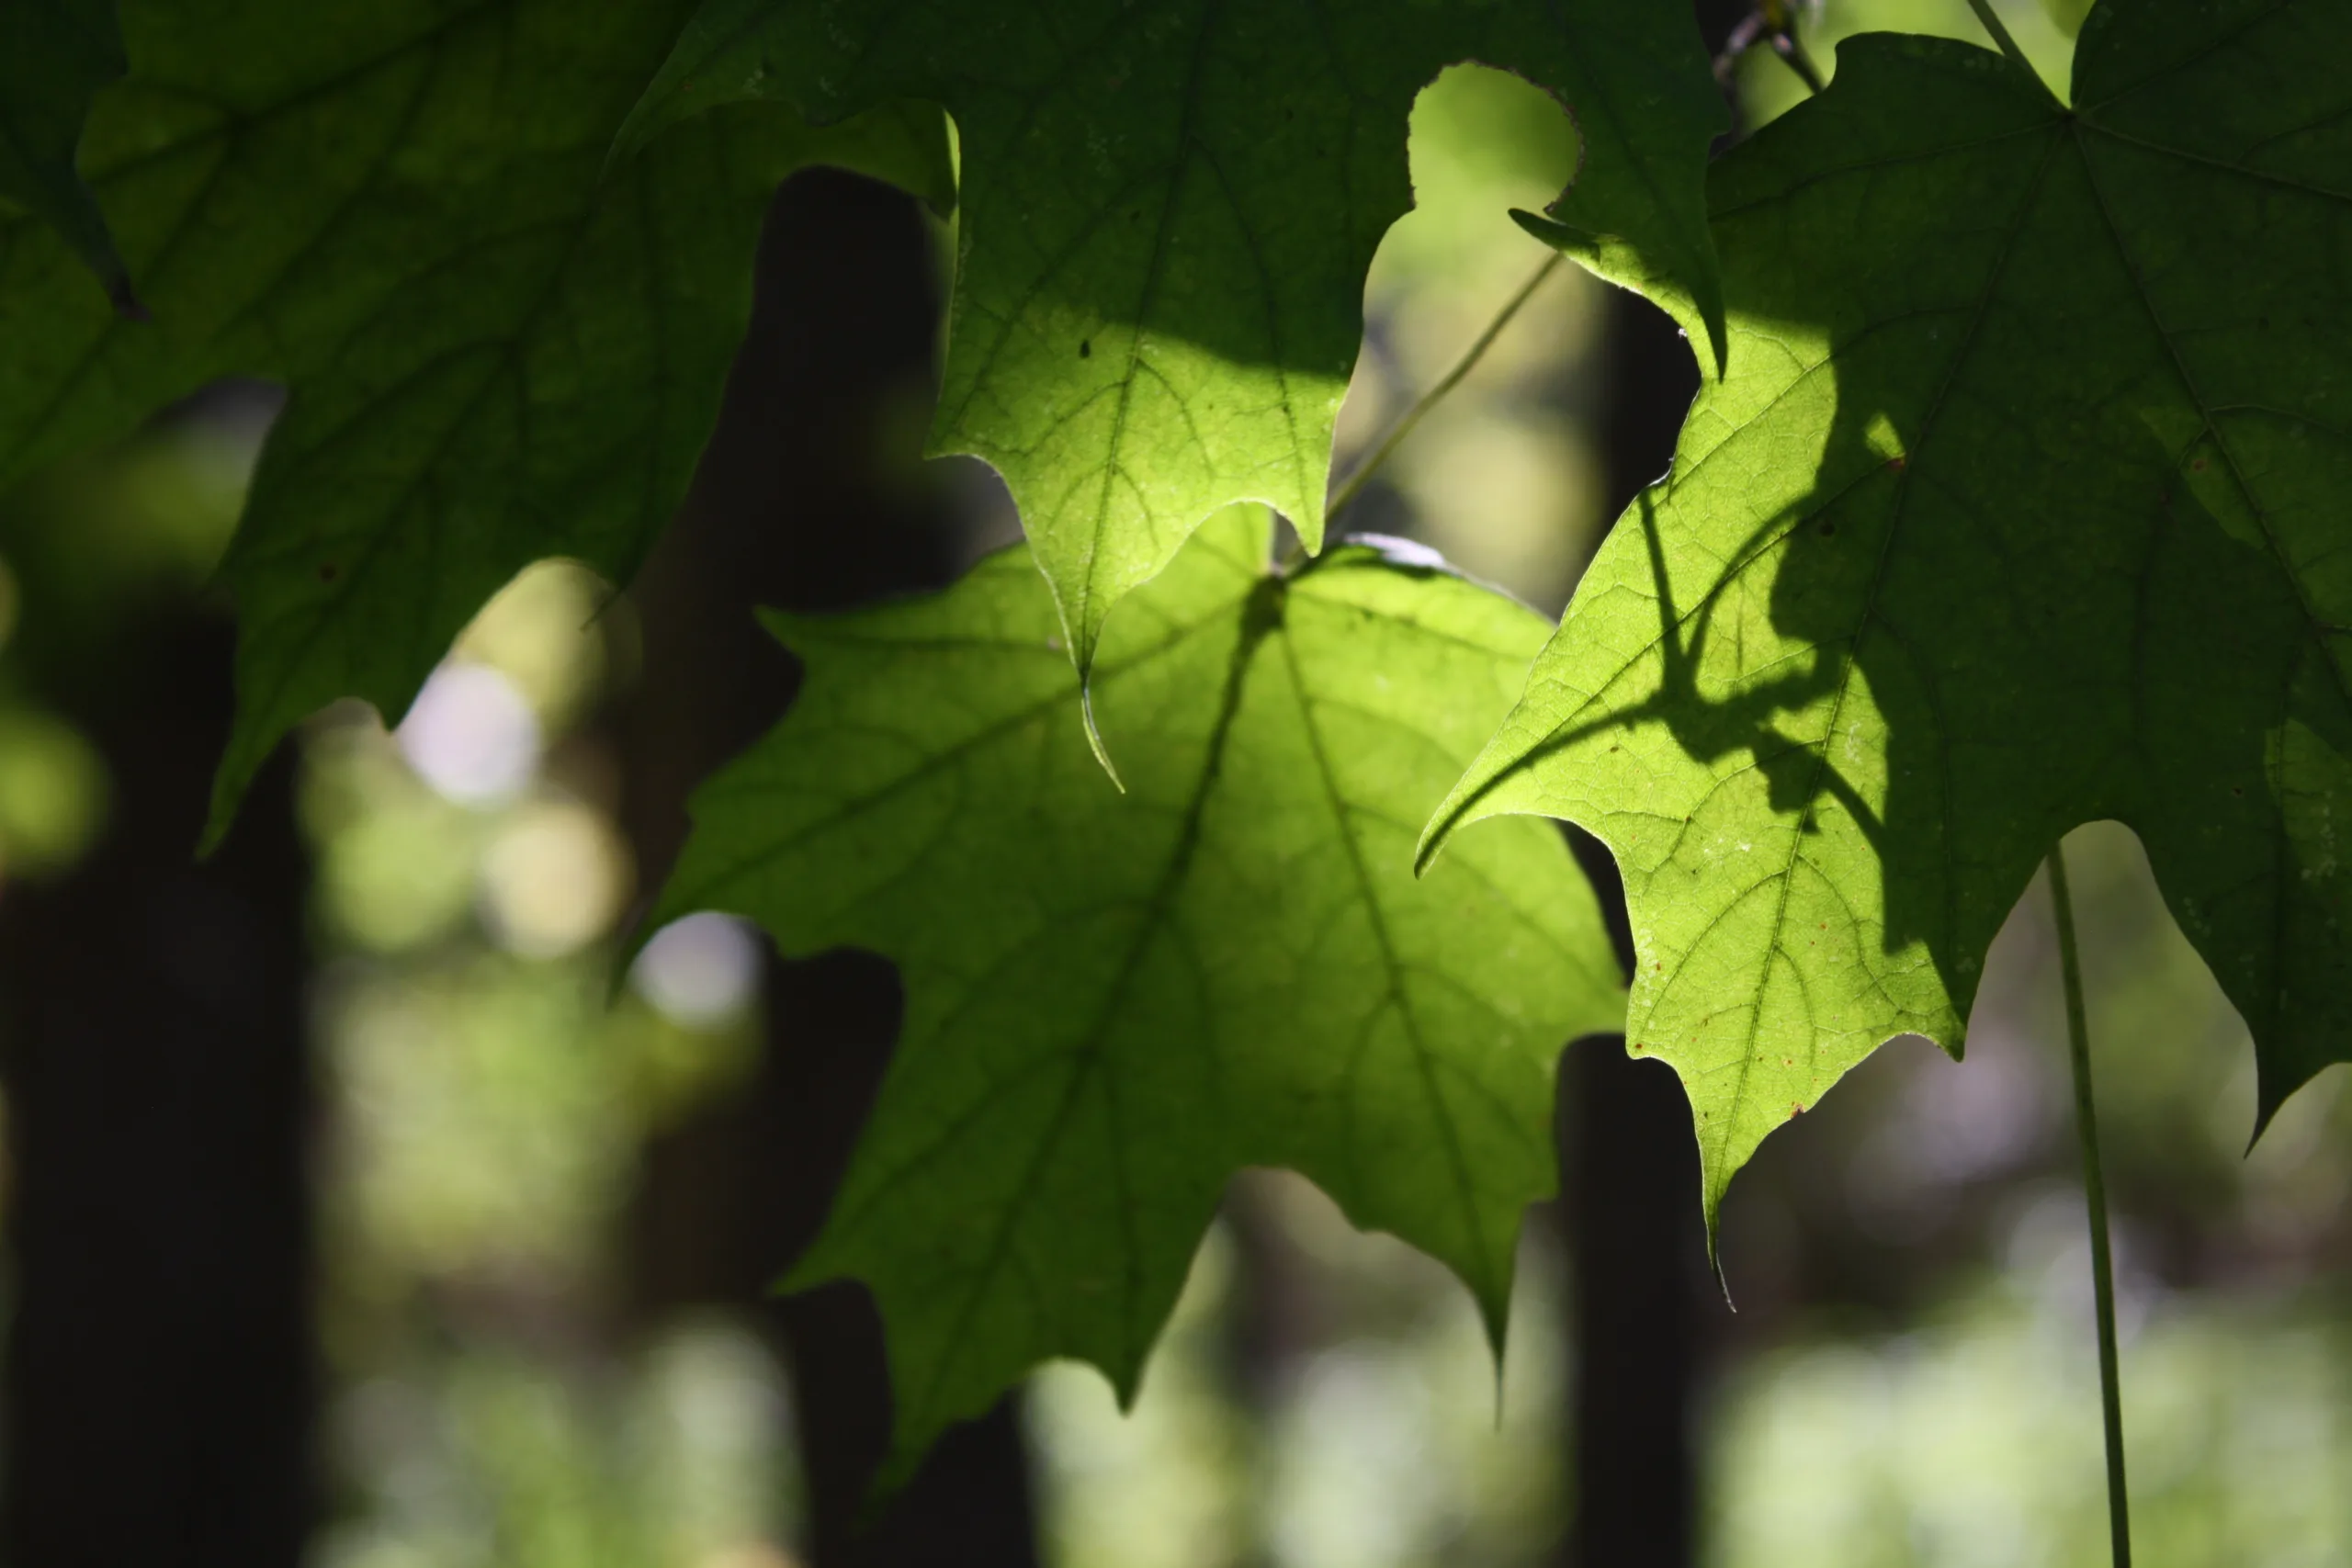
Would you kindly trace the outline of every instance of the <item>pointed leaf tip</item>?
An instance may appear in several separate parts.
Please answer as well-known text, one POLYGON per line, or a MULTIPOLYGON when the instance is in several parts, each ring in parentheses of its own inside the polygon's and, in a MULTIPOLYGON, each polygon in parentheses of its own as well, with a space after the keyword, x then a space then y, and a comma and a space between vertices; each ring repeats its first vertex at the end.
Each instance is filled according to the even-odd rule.
POLYGON ((1093 700, 1093 684, 1091 674, 1081 678, 1080 696, 1084 732, 1093 758, 1120 795, 1127 794, 1126 785, 1111 756, 1096 717, 1093 700))

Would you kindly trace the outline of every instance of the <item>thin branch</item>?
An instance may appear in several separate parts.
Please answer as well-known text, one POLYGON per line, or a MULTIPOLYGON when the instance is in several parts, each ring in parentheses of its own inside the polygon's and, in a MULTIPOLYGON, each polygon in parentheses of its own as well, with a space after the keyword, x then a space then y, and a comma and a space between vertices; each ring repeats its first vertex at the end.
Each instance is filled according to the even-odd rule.
POLYGON ((2031 64, 1988 0, 1968 0, 1969 6, 1999 49, 2053 105, 2060 103, 2055 94, 2031 64))
POLYGON ((2063 844, 2053 846, 2048 858, 2051 895, 2056 924, 2066 1016, 2078 1137, 2089 1223, 2098 1348, 2113 1568, 2130 1568, 2131 1551, 2109 1232, 2093 1093, 2088 1033, 2072 903, 2063 844))
POLYGON ((1826 80, 1797 35, 1795 10, 1788 7, 1759 6, 1736 25, 1713 62, 1713 73, 1736 116, 1737 101, 1736 71, 1739 60, 1759 41, 1767 41, 1814 96, 1825 90, 1826 80))
POLYGON ((1445 397, 1468 375, 1536 291, 1566 262, 1564 253, 1552 254, 1500 310, 1452 368, 1424 393, 1387 432, 1369 456, 1353 469, 1326 509, 1326 526, 1344 511, 1434 405, 1445 397))
POLYGON ((1825 80, 1792 26, 1771 33, 1770 39, 1774 51, 1802 81, 1813 96, 1819 96, 1825 89, 1825 80))

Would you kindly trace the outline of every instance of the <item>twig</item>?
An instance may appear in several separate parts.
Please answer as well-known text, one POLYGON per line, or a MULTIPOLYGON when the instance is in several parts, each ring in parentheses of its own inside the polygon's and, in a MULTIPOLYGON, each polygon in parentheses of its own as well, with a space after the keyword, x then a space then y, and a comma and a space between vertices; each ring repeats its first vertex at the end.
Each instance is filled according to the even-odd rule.
POLYGON ((1803 82, 1812 95, 1818 96, 1825 90, 1825 80, 1792 27, 1773 31, 1770 40, 1775 52, 1803 82))
POLYGON ((1969 6, 1999 49, 2053 105, 2059 103, 2056 96, 2031 64, 1988 0, 1968 0, 1969 6))
POLYGON ((1768 5, 1758 6, 1735 27, 1713 62, 1714 76, 1736 112, 1737 95, 1736 75, 1738 61, 1759 40, 1770 42, 1773 50, 1815 96, 1825 90, 1826 81, 1797 36, 1794 10, 1768 5))
POLYGON ((2072 904, 2063 844, 2052 847, 2048 859, 2051 894, 2056 926, 2064 998, 2077 1130, 2089 1222, 2098 1337, 2113 1568, 2130 1568, 2131 1551, 2109 1232, 2093 1095, 2087 1025, 2072 904))
POLYGON ((1326 508, 1326 527, 1354 501, 1374 474, 1391 456, 1433 406, 1453 389, 1469 374, 1533 294, 1565 263, 1565 254, 1554 252, 1513 295, 1450 370, 1420 396, 1410 409, 1395 423, 1368 457, 1356 466, 1326 508))

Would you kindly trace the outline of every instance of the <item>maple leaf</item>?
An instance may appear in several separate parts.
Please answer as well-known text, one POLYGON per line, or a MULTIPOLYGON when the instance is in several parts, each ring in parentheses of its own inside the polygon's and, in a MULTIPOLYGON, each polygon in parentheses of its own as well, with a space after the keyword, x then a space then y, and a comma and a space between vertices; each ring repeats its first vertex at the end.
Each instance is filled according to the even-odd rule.
POLYGON ((843 162, 946 197, 944 129, 936 110, 896 109, 817 133, 747 110, 678 128, 621 169, 605 167, 613 132, 674 38, 683 13, 668 5, 580 8, 542 0, 390 0, 323 12, 287 0, 202 5, 135 0, 122 8, 133 72, 96 101, 81 158, 154 321, 126 324, 104 305, 60 236, 24 218, 0 225, 0 482, 128 431, 158 406, 232 373, 278 378, 290 389, 223 569, 240 614, 238 720, 219 778, 212 833, 222 830, 245 782, 286 729, 331 700, 354 694, 397 716, 480 604, 530 560, 566 554, 624 579, 667 521, 708 434, 750 310, 752 251, 776 183, 807 162, 843 162))
POLYGON ((902 1038, 831 1221, 792 1283, 854 1274, 872 1287, 885 1318, 898 1399, 893 1474, 901 1478, 943 1426, 978 1413, 1040 1359, 1085 1357, 1129 1392, 1227 1179, 1245 1164, 1289 1165, 1318 1181, 1360 1224, 1391 1230, 1454 1267, 1499 1331, 1521 1211, 1553 1190, 1552 1078, 1563 1043, 1621 1023, 1623 994, 1595 901, 1555 830, 1532 822, 1484 838, 1422 883, 1409 873, 1414 827, 1506 707, 1544 627, 1533 613, 1409 556, 1349 544, 1289 577, 1268 571, 1269 520, 1254 506, 1217 518, 1112 622, 1094 679, 1104 729, 1136 763, 1132 795, 1112 790, 1078 742, 1077 679, 1024 547, 998 554, 942 596, 833 618, 778 618, 776 629, 809 663, 802 695, 778 728, 696 795, 694 831, 661 918, 711 907, 756 918, 789 953, 854 943, 896 960, 908 995, 902 1038))
POLYGON ((1313 0, 710 0, 634 116, 624 142, 721 103, 777 98, 816 124, 895 98, 942 103, 955 118, 961 157, 960 260, 933 449, 982 457, 1007 479, 1038 562, 1053 585, 1070 657, 1085 671, 1112 606, 1164 566, 1201 520, 1235 500, 1272 503, 1319 549, 1333 421, 1360 344, 1363 276, 1383 233, 1409 207, 1405 129, 1414 95, 1446 65, 1469 59, 1516 71, 1558 95, 1580 130, 1581 172, 1554 210, 1575 253, 1600 274, 1664 299, 1721 348, 1721 309, 1703 213, 1703 163, 1726 118, 1688 6, 1615 0, 1372 0, 1336 10, 1313 0))
POLYGON ((1958 1052, 1984 953, 2042 855, 2077 823, 2116 818, 2140 833, 2171 908, 2256 1036, 2262 1118, 2352 1040, 2352 882, 2335 839, 2352 798, 2346 631, 2352 627, 2352 81, 2338 67, 2347 0, 2107 0, 2082 30, 2069 109, 2018 67, 1963 43, 1880 35, 1846 41, 1833 85, 1721 162, 1710 190, 1733 335, 1729 374, 1695 405, 1668 480, 1635 502, 1607 541, 1514 713, 1430 824, 1423 861, 1468 821, 1528 811, 1580 821, 1608 842, 1624 873, 1638 953, 1628 1040, 1676 1066, 1695 1107, 1711 1224, 1726 1183, 1760 1141, 1893 1033, 1916 1030, 1958 1052))

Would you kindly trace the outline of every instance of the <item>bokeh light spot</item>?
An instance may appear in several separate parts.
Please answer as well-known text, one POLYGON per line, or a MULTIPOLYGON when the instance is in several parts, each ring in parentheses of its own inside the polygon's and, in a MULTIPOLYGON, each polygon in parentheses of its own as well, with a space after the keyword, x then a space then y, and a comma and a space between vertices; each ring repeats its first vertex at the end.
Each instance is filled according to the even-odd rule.
POLYGON ((743 922, 728 915, 707 912, 686 916, 656 933, 638 958, 631 976, 633 985, 651 1006, 676 1023, 706 1027, 737 1015, 748 1005, 758 978, 760 955, 757 941, 743 922))
POLYGON ((477 664, 452 660, 435 671, 395 733, 402 756, 438 794, 462 804, 485 807, 511 800, 529 780, 537 760, 540 740, 538 721, 521 692, 500 671, 477 664))

